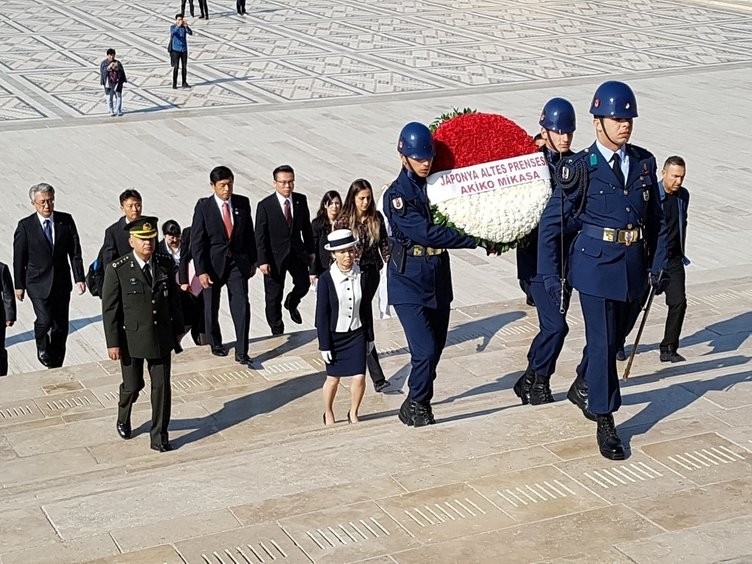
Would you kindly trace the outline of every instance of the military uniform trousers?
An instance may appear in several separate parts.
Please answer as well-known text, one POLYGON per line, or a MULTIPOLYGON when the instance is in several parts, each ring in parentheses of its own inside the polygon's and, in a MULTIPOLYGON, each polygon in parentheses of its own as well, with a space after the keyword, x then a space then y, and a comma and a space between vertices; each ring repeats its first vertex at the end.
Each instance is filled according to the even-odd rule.
POLYGON ((665 299, 668 310, 663 341, 661 343, 659 348, 663 351, 671 350, 675 353, 678 348, 680 335, 687 308, 687 304, 685 282, 685 268, 681 257, 669 259, 669 265, 667 273, 670 277, 668 286, 665 292, 665 299))
POLYGON ((530 367, 536 375, 550 377, 555 371, 556 363, 563 347, 564 341, 569 329, 566 319, 566 314, 560 314, 559 305, 554 303, 545 288, 543 282, 532 280, 530 284, 530 290, 534 300, 539 322, 539 331, 532 342, 527 356, 530 367))
POLYGON ((138 398, 140 392, 144 387, 144 363, 146 362, 151 382, 152 423, 150 432, 151 440, 151 445, 155 446, 168 442, 168 429, 171 412, 171 389, 170 385, 171 363, 171 358, 170 354, 160 359, 149 359, 133 358, 124 353, 121 359, 122 382, 119 390, 120 394, 118 406, 118 423, 130 423, 132 406, 138 398))
POLYGON ((415 304, 398 304, 393 306, 396 312, 405 332, 411 357, 411 370, 408 381, 409 391, 409 399, 422 404, 430 402, 433 398, 434 388, 433 384, 436 377, 436 369, 445 345, 447 336, 450 312, 450 302, 433 308, 415 304))
POLYGON ((635 302, 624 302, 591 295, 580 292, 579 296, 584 320, 587 345, 583 351, 583 358, 577 369, 577 374, 585 379, 588 386, 588 410, 594 414, 609 414, 618 410, 621 405, 621 398, 619 386, 619 379, 616 369, 616 353, 626 337, 625 332, 635 309, 635 302))

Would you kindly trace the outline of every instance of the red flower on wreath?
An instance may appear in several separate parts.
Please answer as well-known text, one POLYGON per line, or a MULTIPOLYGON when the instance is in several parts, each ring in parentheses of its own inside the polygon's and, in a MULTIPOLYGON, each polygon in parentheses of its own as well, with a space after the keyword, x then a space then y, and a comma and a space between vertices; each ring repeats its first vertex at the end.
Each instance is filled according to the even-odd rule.
POLYGON ((530 135, 514 122, 500 115, 483 113, 464 113, 441 123, 435 131, 434 136, 436 154, 431 171, 432 173, 475 165, 537 152, 537 149, 530 135))

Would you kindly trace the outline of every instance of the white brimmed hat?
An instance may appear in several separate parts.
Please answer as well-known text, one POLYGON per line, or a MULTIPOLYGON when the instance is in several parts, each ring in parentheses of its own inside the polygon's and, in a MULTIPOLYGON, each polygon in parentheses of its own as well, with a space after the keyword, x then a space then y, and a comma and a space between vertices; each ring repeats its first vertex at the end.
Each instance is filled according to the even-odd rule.
POLYGON ((338 229, 330 233, 327 238, 328 242, 324 247, 326 251, 334 251, 341 250, 353 247, 358 243, 350 229, 338 229))

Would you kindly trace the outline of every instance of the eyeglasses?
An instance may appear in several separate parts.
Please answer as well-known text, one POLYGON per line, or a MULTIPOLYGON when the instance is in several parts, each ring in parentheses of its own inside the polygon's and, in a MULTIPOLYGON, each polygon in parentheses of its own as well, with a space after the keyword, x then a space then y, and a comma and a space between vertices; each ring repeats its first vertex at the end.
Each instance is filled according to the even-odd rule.
POLYGON ((34 204, 40 207, 50 206, 54 205, 54 197, 49 199, 40 200, 36 200, 35 199, 34 204))

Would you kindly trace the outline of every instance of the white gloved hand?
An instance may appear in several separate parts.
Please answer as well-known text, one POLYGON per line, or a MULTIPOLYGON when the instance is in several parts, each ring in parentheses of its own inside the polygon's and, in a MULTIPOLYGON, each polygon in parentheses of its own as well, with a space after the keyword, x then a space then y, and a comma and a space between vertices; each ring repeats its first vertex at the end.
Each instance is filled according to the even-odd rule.
POLYGON ((367 344, 367 355, 370 355, 374 349, 375 347, 375 342, 373 341, 368 341, 367 344))
POLYGON ((331 351, 325 350, 327 351, 320 351, 320 356, 321 354, 322 359, 326 364, 330 364, 332 360, 332 355, 331 351))

